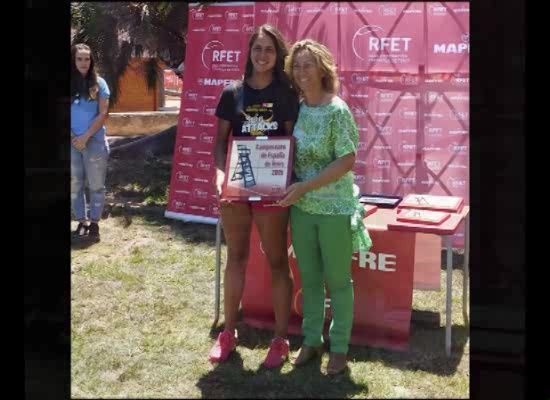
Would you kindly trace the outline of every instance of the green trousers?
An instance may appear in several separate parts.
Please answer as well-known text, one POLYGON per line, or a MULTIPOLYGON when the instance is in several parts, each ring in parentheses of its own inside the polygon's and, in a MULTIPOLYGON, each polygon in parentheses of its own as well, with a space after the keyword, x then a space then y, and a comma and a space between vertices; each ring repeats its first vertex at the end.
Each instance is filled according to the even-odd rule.
POLYGON ((317 215, 307 213, 292 205, 290 216, 292 242, 300 275, 302 287, 302 305, 303 313, 302 332, 304 336, 304 344, 311 346, 320 346, 323 342, 323 330, 325 318, 325 282, 329 291, 332 320, 329 328, 330 352, 347 353, 353 322, 353 286, 351 276, 352 236, 349 215, 317 215))

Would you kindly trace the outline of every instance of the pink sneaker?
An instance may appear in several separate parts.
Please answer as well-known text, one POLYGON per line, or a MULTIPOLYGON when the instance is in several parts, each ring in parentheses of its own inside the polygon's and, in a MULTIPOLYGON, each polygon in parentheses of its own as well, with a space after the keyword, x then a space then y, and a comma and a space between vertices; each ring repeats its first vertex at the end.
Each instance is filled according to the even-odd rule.
POLYGON ((230 331, 225 330, 220 333, 215 344, 211 349, 209 355, 209 361, 213 363, 223 362, 227 359, 232 351, 235 350, 237 343, 237 337, 233 335, 230 331))
POLYGON ((281 366, 285 361, 288 357, 289 351, 289 341, 281 337, 275 337, 272 341, 266 358, 263 363, 263 366, 267 368, 275 368, 281 366))

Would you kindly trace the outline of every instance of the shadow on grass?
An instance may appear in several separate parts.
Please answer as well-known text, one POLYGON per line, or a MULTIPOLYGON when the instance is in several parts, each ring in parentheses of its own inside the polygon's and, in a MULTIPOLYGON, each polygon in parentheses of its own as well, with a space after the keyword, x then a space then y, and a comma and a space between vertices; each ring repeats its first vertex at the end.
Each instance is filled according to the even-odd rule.
MULTIPOLYGON (((367 385, 355 383, 350 376, 349 369, 345 372, 336 376, 327 376, 322 371, 320 358, 315 359, 300 367, 293 367, 287 372, 283 372, 280 368, 268 369, 260 365, 255 369, 245 369, 239 350, 240 346, 250 347, 255 345, 255 337, 250 338, 248 329, 238 329, 241 333, 238 347, 223 364, 216 364, 213 370, 203 375, 195 385, 201 390, 202 398, 348 398, 359 392, 368 392, 367 385)), ((291 344, 291 353, 297 350, 296 343, 291 344)), ((262 348, 269 344, 270 338, 262 342, 262 348)), ((292 342, 299 338, 291 338, 292 342)), ((256 330, 250 327, 251 332, 256 330)))

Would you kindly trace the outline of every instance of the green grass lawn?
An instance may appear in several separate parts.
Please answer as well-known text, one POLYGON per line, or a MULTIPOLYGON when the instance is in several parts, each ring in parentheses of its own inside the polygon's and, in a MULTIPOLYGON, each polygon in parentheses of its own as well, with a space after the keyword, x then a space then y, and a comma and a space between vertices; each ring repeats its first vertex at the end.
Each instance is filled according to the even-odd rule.
MULTIPOLYGON (((71 389, 72 397, 87 398, 299 398, 469 398, 469 334, 462 317, 462 269, 453 270, 453 355, 445 356, 444 341, 445 271, 441 270, 442 292, 414 292, 412 309, 441 314, 441 324, 412 323, 409 351, 402 352, 352 345, 349 352, 349 373, 334 377, 323 376, 321 369, 327 362, 327 353, 321 360, 296 369, 287 363, 279 370, 266 370, 260 367, 272 336, 271 332, 239 325, 240 346, 223 366, 208 363, 207 354, 220 328, 212 329, 214 315, 215 227, 166 219, 162 215, 166 200, 165 188, 169 180, 169 162, 148 161, 149 169, 144 171, 144 163, 132 162, 123 165, 114 161, 111 166, 108 184, 110 204, 106 208, 106 218, 101 223, 101 242, 88 247, 74 245, 71 252, 72 285, 71 290, 71 389)), ((302 337, 290 336, 291 352, 298 351, 302 337)), ((222 263, 225 255, 225 246, 222 250, 222 263)))

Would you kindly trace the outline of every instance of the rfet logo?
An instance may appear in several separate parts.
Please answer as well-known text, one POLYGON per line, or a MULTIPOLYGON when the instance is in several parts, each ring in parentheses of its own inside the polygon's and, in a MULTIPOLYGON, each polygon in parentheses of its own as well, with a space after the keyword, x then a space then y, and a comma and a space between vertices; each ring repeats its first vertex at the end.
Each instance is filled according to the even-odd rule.
POLYGON ((466 189, 467 187, 467 181, 459 178, 449 177, 447 180, 447 186, 451 187, 449 188, 460 189, 466 189))
POLYGON ((461 74, 453 74, 453 75, 450 80, 451 84, 458 86, 468 86, 469 84, 469 77, 460 75, 461 74))
POLYGON ((245 24, 244 26, 243 24, 242 31, 244 33, 251 34, 253 33, 255 29, 254 26, 249 24, 245 24))
POLYGON ((419 82, 419 77, 411 74, 402 74, 400 78, 400 80, 401 84, 411 86, 413 85, 417 85, 419 82))
POLYGON ((182 119, 182 125, 185 127, 194 127, 195 125, 195 121, 190 119, 186 117, 182 119))
POLYGON ((179 182, 188 183, 190 178, 189 176, 180 171, 179 170, 176 174, 176 178, 179 182))
POLYGON ((351 109, 353 116, 361 118, 366 117, 368 112, 367 109, 360 106, 352 106, 351 109))
POLYGON ((374 52, 386 51, 390 53, 408 52, 412 38, 408 37, 384 37, 384 29, 376 25, 365 25, 357 30, 354 35, 352 41, 352 47, 355 55, 360 59, 365 60, 365 45, 369 53, 374 52))
POLYGON ((358 184, 364 183, 366 180, 366 176, 364 175, 360 175, 356 174, 354 177, 354 182, 358 184))
POLYGON ((220 215, 219 205, 216 202, 215 204, 211 204, 209 208, 210 208, 211 215, 212 214, 218 216, 220 215))
POLYGON ((376 124, 376 128, 378 132, 382 135, 391 135, 392 133, 392 126, 383 126, 379 124, 376 124))
POLYGON ((354 84, 363 84, 368 82, 369 78, 368 76, 363 74, 353 73, 351 77, 351 82, 354 84))
POLYGON ((189 90, 184 92, 184 98, 191 101, 197 101, 198 99, 198 93, 194 91, 189 90))
POLYGON ((177 200, 172 200, 172 207, 177 210, 181 210, 185 208, 186 204, 187 203, 177 200))
POLYGON ((195 20, 204 20, 205 18, 205 13, 201 11, 193 10, 192 11, 192 19, 195 20))
POLYGON ((424 129, 425 134, 437 136, 442 134, 443 132, 443 128, 437 127, 425 126, 424 129))
POLYGON ((402 141, 400 145, 401 151, 406 152, 412 151, 416 151, 416 144, 409 144, 408 142, 404 141, 402 141))
POLYGON ((428 8, 428 13, 433 16, 443 16, 447 14, 447 8, 444 6, 439 5, 435 4, 437 5, 429 5, 428 8))
POLYGON ((192 153, 192 148, 190 147, 185 147, 181 145, 179 147, 179 152, 184 155, 191 155, 192 153))
POLYGON ((211 116, 214 116, 215 114, 216 108, 214 107, 208 106, 204 106, 203 109, 203 114, 211 116))
POLYGON ((225 13, 226 20, 231 21, 239 20, 238 19, 238 12, 227 10, 225 13))
POLYGON ((208 192, 204 190, 199 188, 195 188, 193 191, 193 196, 198 199, 207 199, 208 195, 208 192))
POLYGON ((222 33, 222 27, 221 25, 211 24, 209 28, 209 32, 213 34, 217 34, 222 33))
POLYGON ((416 184, 415 183, 415 177, 398 177, 398 182, 405 186, 412 185, 416 184))
POLYGON ((211 168, 212 163, 208 163, 203 160, 198 160, 196 164, 196 167, 200 170, 205 171, 209 171, 211 168))
POLYGON ((396 7, 392 5, 381 5, 380 7, 379 5, 378 11, 379 15, 384 16, 396 16, 397 14, 397 7, 396 7))
POLYGON ((214 141, 214 136, 205 132, 202 132, 199 138, 200 142, 207 144, 212 144, 214 141))
POLYGON ((330 9, 331 14, 336 15, 340 15, 347 14, 349 9, 349 8, 345 6, 336 5, 332 5, 331 4, 330 9))
POLYGON ((433 171, 437 171, 441 169, 441 165, 440 161, 436 160, 425 159, 424 162, 426 167, 431 170, 433 171))
POLYGON ((377 91, 376 94, 377 99, 381 102, 389 102, 393 101, 396 94, 391 92, 377 91))
POLYGON ((388 169, 391 167, 391 160, 387 159, 380 159, 376 158, 374 159, 373 160, 373 166, 377 168, 388 169))
POLYGON ((468 146, 466 145, 462 145, 454 143, 453 143, 449 145, 449 151, 454 154, 466 154, 468 150, 468 146))
POLYGON ((466 111, 461 111, 451 110, 449 113, 449 117, 454 120, 467 120, 469 115, 470 114, 466 111))
POLYGON ((363 141, 359 141, 358 144, 358 148, 357 146, 358 151, 366 151, 367 149, 367 143, 363 141))
POLYGON ((229 50, 224 48, 224 44, 216 39, 207 43, 203 48, 201 58, 203 66, 207 69, 228 71, 237 70, 241 52, 241 50, 229 50))
POLYGON ((417 117, 417 112, 416 110, 402 109, 399 112, 400 117, 403 119, 416 119, 417 117))

